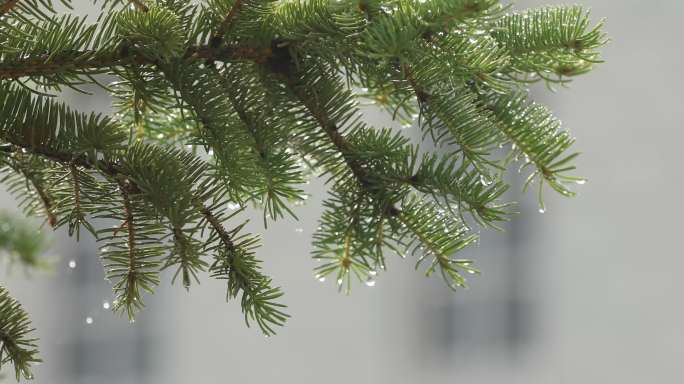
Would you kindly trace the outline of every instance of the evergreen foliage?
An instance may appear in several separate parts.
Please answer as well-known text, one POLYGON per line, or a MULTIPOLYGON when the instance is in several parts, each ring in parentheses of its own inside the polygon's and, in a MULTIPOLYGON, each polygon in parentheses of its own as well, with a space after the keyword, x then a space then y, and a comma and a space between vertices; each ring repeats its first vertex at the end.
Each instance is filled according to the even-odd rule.
MULTIPOLYGON (((498 228, 514 214, 513 204, 502 199, 508 187, 503 178, 507 168, 528 169, 525 186, 537 183, 542 210, 544 184, 565 196, 572 196, 571 185, 585 182, 573 174, 573 139, 546 108, 529 100, 526 86, 535 81, 564 85, 600 62, 598 49, 607 42, 600 23, 592 26, 588 12, 578 6, 548 7, 515 13, 495 0, 214 0, 198 3, 182 0, 100 0, 102 14, 95 20, 56 11, 49 0, 0 0, 0 161, 5 172, 2 181, 29 215, 42 215, 52 228, 66 227, 78 240, 83 229, 101 241, 101 259, 116 296, 114 309, 132 318, 144 305, 144 295, 160 284, 160 270, 172 269, 174 279, 188 289, 205 274, 227 282, 227 299, 239 298, 247 323, 255 322, 267 336, 287 320, 281 291, 262 270, 256 251, 259 239, 245 231, 239 215, 248 204, 263 207, 264 223, 295 215, 291 205, 305 199, 301 186, 313 174, 327 179, 330 190, 313 244, 317 278, 334 277, 340 289, 348 293, 355 279, 371 284, 376 274, 385 269, 388 254, 411 255, 428 276, 438 271, 451 289, 466 285, 465 273, 478 273, 470 260, 457 258, 460 250, 477 241, 477 227, 498 228), (52 97, 66 88, 80 90, 86 84, 97 84, 114 96, 114 114, 107 116, 77 111, 52 97), (388 111, 393 119, 404 125, 416 123, 423 139, 417 145, 401 131, 370 126, 360 113, 358 102, 369 99, 388 111)), ((25 311, 0 287, 0 364, 12 363, 17 373, 29 377, 29 365, 38 360, 25 311)))

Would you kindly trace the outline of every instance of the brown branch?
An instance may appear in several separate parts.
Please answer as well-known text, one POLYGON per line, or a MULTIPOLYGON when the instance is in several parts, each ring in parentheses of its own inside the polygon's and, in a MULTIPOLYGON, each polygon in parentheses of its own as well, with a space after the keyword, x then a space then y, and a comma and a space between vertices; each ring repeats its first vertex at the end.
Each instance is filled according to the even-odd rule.
POLYGON ((403 73, 405 78, 413 90, 416 95, 417 100, 421 103, 427 102, 432 96, 432 95, 423 89, 418 83, 414 76, 410 66, 406 63, 401 64, 401 69, 403 73))
POLYGON ((30 181, 37 193, 43 205, 46 212, 47 220, 49 225, 54 228, 57 223, 57 218, 52 211, 52 205, 51 200, 47 193, 37 181, 31 176, 28 173, 24 172, 25 175, 30 181))
MULTIPOLYGON (((330 118, 325 108, 321 103, 315 89, 311 87, 303 88, 299 82, 300 80, 291 62, 291 58, 287 52, 287 48, 275 50, 267 63, 272 73, 281 79, 289 89, 305 107, 323 130, 331 142, 342 155, 346 164, 363 189, 372 194, 376 193, 370 189, 372 182, 367 169, 363 167, 363 163, 357 159, 353 157, 353 149, 338 127, 337 123, 330 118), (313 98, 309 96, 309 92, 313 94, 313 98)), ((386 209, 384 213, 390 216, 397 216, 401 211, 391 204, 386 209)))
POLYGON ((57 218, 52 211, 52 202, 50 197, 43 188, 42 182, 36 179, 34 175, 30 170, 26 169, 21 166, 16 166, 15 170, 23 174, 25 179, 28 180, 38 196, 45 212, 47 219, 49 225, 54 228, 57 223, 57 218))
MULTIPOLYGON (((131 54, 124 49, 118 52, 100 53, 93 51, 71 51, 60 53, 36 55, 12 62, 0 62, 0 79, 14 79, 33 76, 50 75, 68 72, 75 72, 79 74, 94 74, 103 73, 114 67, 131 66, 139 67, 140 66, 158 64, 158 62, 140 54, 131 54)), ((220 61, 230 61, 251 60, 257 62, 264 62, 271 54, 270 48, 260 49, 249 47, 227 47, 217 50, 205 45, 189 47, 181 58, 189 60, 197 60, 208 59, 220 61)))
POLYGON ((219 48, 222 43, 225 36, 232 28, 234 24, 235 19, 241 8, 243 4, 243 0, 235 0, 230 10, 223 19, 220 24, 213 36, 211 42, 211 46, 215 49, 219 48))
POLYGON ((216 232, 221 240, 229 251, 234 252, 236 248, 228 232, 223 225, 218 219, 211 211, 210 209, 205 206, 199 201, 195 199, 194 205, 216 232))
POLYGON ((133 289, 136 283, 136 272, 137 274, 135 248, 136 244, 133 211, 131 204, 130 195, 134 190, 132 182, 128 179, 120 178, 116 178, 122 197, 123 207, 127 232, 127 242, 129 265, 126 274, 126 300, 125 304, 128 306, 135 301, 136 289, 133 289))
POLYGON ((330 119, 327 113, 318 101, 315 89, 306 89, 314 94, 314 97, 309 97, 302 87, 297 84, 297 79, 291 75, 284 78, 285 82, 290 90, 299 100, 314 118, 332 143, 342 155, 347 165, 358 180, 363 184, 368 184, 368 174, 360 162, 351 156, 352 150, 346 138, 339 132, 339 128, 335 122, 330 119))
POLYGON ((19 2, 19 0, 8 0, 0 6, 0 17, 10 12, 19 2))

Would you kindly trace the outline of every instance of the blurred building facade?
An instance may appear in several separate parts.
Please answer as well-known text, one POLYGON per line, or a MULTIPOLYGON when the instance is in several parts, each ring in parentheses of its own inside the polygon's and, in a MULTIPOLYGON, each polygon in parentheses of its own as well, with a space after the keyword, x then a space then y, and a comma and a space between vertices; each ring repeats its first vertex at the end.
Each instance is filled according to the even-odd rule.
MULTIPOLYGON (((147 308, 133 325, 102 308, 112 298, 92 239, 78 244, 56 233, 54 255, 61 257, 53 274, 26 279, 20 272, 6 278, 13 294, 27 307, 38 330, 44 364, 37 369, 35 382, 55 384, 194 383, 392 383, 443 382, 494 383, 674 383, 682 381, 679 363, 684 356, 684 310, 677 302, 683 287, 677 272, 684 266, 678 232, 683 212, 681 170, 683 80, 679 72, 684 59, 678 18, 684 13, 684 3, 673 1, 585 1, 596 17, 608 17, 607 29, 613 40, 605 54, 606 64, 557 93, 536 92, 537 99, 549 105, 578 139, 580 173, 590 178, 577 199, 567 200, 548 194, 548 214, 538 214, 533 197, 516 194, 521 212, 503 234, 483 231, 481 244, 463 256, 475 259, 484 274, 471 279, 470 290, 451 293, 437 277, 427 279, 413 268, 412 260, 393 260, 374 288, 358 285, 349 296, 340 295, 331 282, 318 283, 311 272, 310 237, 317 225, 324 188, 316 181, 307 188, 312 197, 297 213, 301 220, 276 222, 263 236, 264 244, 259 253, 273 279, 282 286, 293 318, 278 336, 267 339, 244 325, 238 303, 224 303, 224 284, 207 280, 187 292, 165 279, 155 295, 147 297, 147 308), (76 261, 76 268, 68 268, 68 260, 76 261)), ((75 101, 81 109, 108 110, 108 99, 80 97, 75 101)), ((517 9, 563 1, 518 1, 517 9)), ((370 113, 370 120, 384 121, 382 116, 370 113)), ((2 206, 16 205, 5 195, 2 206)), ((253 230, 264 231, 257 223, 253 230)))

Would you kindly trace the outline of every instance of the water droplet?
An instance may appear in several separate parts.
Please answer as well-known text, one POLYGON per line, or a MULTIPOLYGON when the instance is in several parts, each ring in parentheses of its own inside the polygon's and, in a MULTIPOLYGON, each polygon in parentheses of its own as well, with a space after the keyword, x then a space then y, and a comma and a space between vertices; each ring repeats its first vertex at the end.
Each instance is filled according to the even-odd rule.
POLYGON ((228 203, 227 206, 228 209, 231 210, 236 210, 240 208, 240 205, 235 203, 228 203))
POLYGON ((340 286, 342 285, 343 281, 342 277, 341 279, 340 277, 337 281, 337 285, 340 286))
POLYGON ((365 282, 365 284, 366 286, 371 287, 375 286, 376 282, 375 280, 371 279, 370 279, 365 282))
POLYGON ((539 213, 544 214, 546 211, 547 210, 543 207, 538 209, 539 213))
POLYGON ((88 316, 85 320, 86 324, 91 325, 89 324, 93 324, 94 321, 92 317, 88 316))
POLYGON ((77 265, 76 261, 74 260, 70 260, 68 263, 68 267, 72 269, 75 269, 77 265))
POLYGON ((159 133, 157 136, 157 139, 162 139, 164 138, 164 134, 163 133, 159 133))
POLYGON ((214 151, 213 149, 209 149, 207 153, 209 155, 207 156, 212 156, 214 155, 214 151))
POLYGON ((370 274, 368 275, 375 276, 377 275, 377 271, 373 270, 370 270, 368 273, 370 274))
POLYGON ((484 186, 489 186, 492 182, 492 180, 488 179, 486 176, 482 175, 480 175, 480 183, 484 186))
POLYGON ((111 306, 109 302, 108 301, 104 301, 102 305, 103 309, 107 310, 110 309, 111 306))
POLYGON ((299 234, 303 233, 303 228, 297 228, 296 227, 295 232, 299 234))
POLYGON ((130 319, 129 322, 131 324, 135 323, 135 319, 130 319))
POLYGON ((586 184, 586 179, 579 179, 581 180, 577 180, 576 183, 577 184, 582 185, 586 184))

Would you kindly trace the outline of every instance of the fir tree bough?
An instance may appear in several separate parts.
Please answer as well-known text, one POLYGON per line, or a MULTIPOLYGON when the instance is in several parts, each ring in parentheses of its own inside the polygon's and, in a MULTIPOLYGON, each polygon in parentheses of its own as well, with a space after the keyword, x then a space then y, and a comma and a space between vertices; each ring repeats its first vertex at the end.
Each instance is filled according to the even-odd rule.
MULTIPOLYGON (((476 227, 498 228, 515 212, 502 197, 508 186, 502 178, 509 167, 526 171, 526 187, 536 182, 542 210, 544 185, 568 197, 574 194, 569 185, 585 182, 574 174, 573 139, 546 108, 529 100, 526 85, 536 81, 563 85, 600 62, 598 49, 608 41, 599 24, 591 24, 588 12, 578 6, 538 8, 518 13, 494 0, 211 0, 199 3, 182 0, 99 0, 102 14, 94 20, 54 10, 72 6, 68 1, 0 0, 0 155, 6 184, 30 214, 43 215, 51 228, 65 227, 78 238, 84 229, 102 242, 101 257, 116 296, 114 308, 132 318, 144 305, 144 293, 156 289, 163 269, 173 270, 173 279, 188 288, 204 274, 227 281, 227 299, 239 298, 247 323, 255 322, 267 336, 286 321, 281 291, 262 270, 256 251, 258 239, 245 231, 238 214, 248 205, 263 207, 265 223, 295 214, 291 206, 305 198, 301 186, 312 175, 325 178, 331 192, 313 242, 317 279, 331 276, 346 293, 354 280, 370 281, 385 268, 388 254, 412 255, 428 276, 438 272, 452 289, 465 285, 464 273, 478 273, 470 260, 456 258, 457 252, 478 240, 476 227), (96 84, 114 96, 113 116, 77 111, 53 98, 66 88, 79 90, 85 85, 96 84), (369 126, 359 111, 359 101, 371 99, 401 124, 418 126, 422 140, 417 144, 401 131, 369 126)), ((30 364, 38 360, 26 312, 0 287, 0 365, 11 361, 18 375, 30 376, 30 364)))

